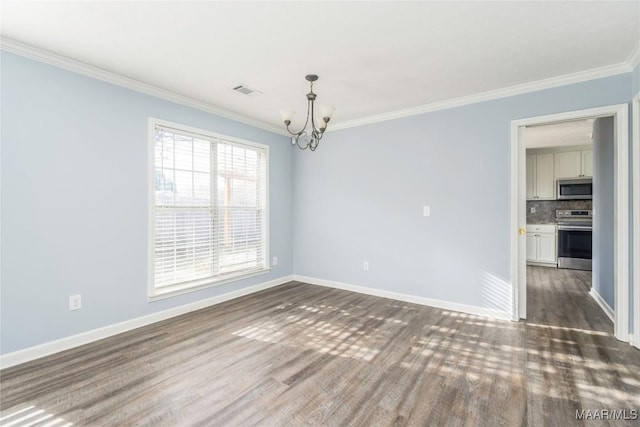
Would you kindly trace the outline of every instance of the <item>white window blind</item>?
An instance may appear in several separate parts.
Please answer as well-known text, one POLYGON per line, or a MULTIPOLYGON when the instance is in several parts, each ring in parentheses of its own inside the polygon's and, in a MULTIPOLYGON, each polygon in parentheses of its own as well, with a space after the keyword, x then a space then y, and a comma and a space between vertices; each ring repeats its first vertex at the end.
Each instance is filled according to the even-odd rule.
POLYGON ((155 170, 153 248, 153 280, 152 295, 202 286, 235 277, 247 275, 266 269, 267 228, 267 151, 265 146, 209 134, 177 129, 155 123, 154 130, 154 164, 155 170))

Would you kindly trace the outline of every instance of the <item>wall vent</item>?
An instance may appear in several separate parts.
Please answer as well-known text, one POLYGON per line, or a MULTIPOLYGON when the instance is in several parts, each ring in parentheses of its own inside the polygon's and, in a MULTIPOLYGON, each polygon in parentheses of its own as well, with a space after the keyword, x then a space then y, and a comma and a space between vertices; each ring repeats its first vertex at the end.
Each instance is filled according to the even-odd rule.
POLYGON ((248 96, 255 96, 260 94, 263 93, 259 91, 249 87, 243 84, 240 84, 232 88, 235 91, 241 93, 248 96))

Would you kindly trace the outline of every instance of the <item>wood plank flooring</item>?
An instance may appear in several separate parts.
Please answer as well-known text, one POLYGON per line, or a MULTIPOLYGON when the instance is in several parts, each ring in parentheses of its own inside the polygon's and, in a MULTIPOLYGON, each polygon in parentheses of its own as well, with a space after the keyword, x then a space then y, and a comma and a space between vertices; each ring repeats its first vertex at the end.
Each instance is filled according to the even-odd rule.
POLYGON ((525 322, 502 321, 295 282, 254 294, 8 369, 0 371, 0 425, 107 426, 274 426, 324 425, 333 426, 506 426, 639 425, 636 420, 576 420, 576 410, 617 409, 640 410, 640 352, 612 338, 612 324, 588 294, 590 273, 535 267, 528 267, 529 320, 525 322))

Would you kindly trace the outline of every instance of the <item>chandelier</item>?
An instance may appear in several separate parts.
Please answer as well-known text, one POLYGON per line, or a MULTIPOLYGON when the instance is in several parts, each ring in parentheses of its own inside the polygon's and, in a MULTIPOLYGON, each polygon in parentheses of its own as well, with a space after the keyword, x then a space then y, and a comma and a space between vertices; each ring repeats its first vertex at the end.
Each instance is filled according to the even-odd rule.
POLYGON ((314 111, 314 104, 316 99, 316 95, 313 91, 313 83, 318 80, 318 76, 311 74, 305 76, 305 79, 310 82, 310 91, 306 96, 308 103, 306 120, 302 129, 298 132, 292 132, 289 127, 295 111, 286 109, 280 111, 283 120, 286 126, 287 130, 292 136, 291 140, 293 145, 297 145, 302 150, 309 148, 311 151, 315 151, 325 131, 333 113, 335 107, 324 106, 320 106, 321 118, 316 121, 314 111), (307 133, 307 127, 310 121, 312 125, 307 133))

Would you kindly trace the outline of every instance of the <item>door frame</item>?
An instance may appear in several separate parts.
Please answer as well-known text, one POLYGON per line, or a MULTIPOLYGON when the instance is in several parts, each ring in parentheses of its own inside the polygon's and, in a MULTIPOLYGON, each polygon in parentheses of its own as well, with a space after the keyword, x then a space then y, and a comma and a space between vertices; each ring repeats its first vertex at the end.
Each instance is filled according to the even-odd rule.
POLYGON ((633 345, 640 350, 640 262, 637 261, 640 257, 640 91, 634 95, 632 103, 632 120, 633 150, 632 148, 633 160, 632 166, 633 174, 633 229, 633 252, 634 256, 633 269, 633 293, 634 297, 633 308, 634 317, 633 322, 633 345))
POLYGON ((628 159, 629 143, 628 104, 615 105, 547 115, 520 119, 511 121, 511 271, 512 293, 512 320, 516 321, 526 317, 526 149, 524 130, 526 126, 540 124, 582 119, 614 116, 614 204, 614 290, 615 294, 614 311, 614 335, 618 340, 629 342, 629 182, 629 166, 628 159))

